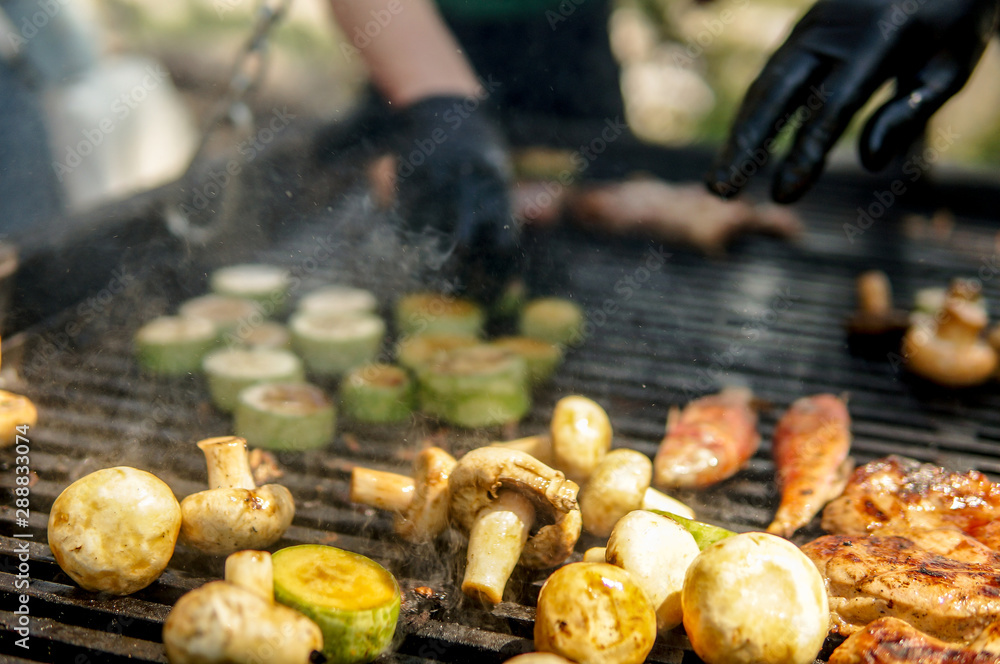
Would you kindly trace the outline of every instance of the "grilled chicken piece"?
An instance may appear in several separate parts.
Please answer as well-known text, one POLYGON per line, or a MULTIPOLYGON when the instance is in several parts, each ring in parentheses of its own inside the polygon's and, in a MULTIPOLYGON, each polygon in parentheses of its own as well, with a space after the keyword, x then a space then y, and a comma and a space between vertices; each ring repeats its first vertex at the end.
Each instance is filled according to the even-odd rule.
POLYGON ((856 469, 842 495, 828 504, 823 513, 822 526, 827 532, 852 535, 878 532, 885 529, 910 530, 950 527, 958 528, 995 550, 1000 550, 1000 524, 993 524, 1000 516, 1000 484, 993 483, 983 474, 974 470, 966 473, 951 472, 937 466, 894 455, 867 464, 856 469))
POLYGON ((751 406, 752 392, 745 388, 726 388, 718 394, 703 397, 689 403, 683 410, 672 408, 668 416, 667 430, 654 461, 654 483, 663 487, 704 488, 728 478, 742 468, 759 447, 760 437, 756 429, 757 415, 751 406))
MULTIPOLYGON (((863 630, 856 632, 835 649, 828 660, 829 664, 995 664, 1000 661, 998 651, 986 649, 973 644, 965 647, 942 641, 921 632, 902 620, 886 617, 869 623, 863 630)), ((994 622, 984 632, 1000 631, 1000 623, 994 622)))
POLYGON ((820 394, 796 400, 778 422, 774 435, 772 452, 777 466, 777 482, 782 494, 781 501, 773 521, 766 531, 784 537, 789 537, 813 518, 827 502, 840 494, 846 485, 853 463, 848 457, 851 440, 849 415, 844 401, 831 394, 820 394))
POLYGON ((931 636, 948 642, 969 643, 992 622, 1000 618, 1000 554, 952 528, 914 532, 905 537, 876 535, 864 536, 828 535, 804 545, 802 549, 813 561, 824 577, 830 602, 832 633, 849 636, 874 620, 888 616, 902 619, 931 636))

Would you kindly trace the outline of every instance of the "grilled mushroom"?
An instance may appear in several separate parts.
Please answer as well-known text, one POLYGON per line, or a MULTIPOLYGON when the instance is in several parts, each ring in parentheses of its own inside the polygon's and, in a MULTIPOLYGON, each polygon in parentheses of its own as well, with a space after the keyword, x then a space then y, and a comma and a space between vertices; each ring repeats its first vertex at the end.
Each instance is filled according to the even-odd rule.
POLYGON ((689 518, 694 518, 694 511, 679 501, 650 487, 653 470, 652 462, 646 455, 634 450, 621 448, 609 452, 593 472, 579 499, 584 528, 590 533, 603 537, 609 536, 617 521, 633 510, 644 509, 655 509, 677 514, 689 518))
POLYGON ((351 501, 396 512, 396 531, 406 540, 417 543, 429 541, 441 533, 448 526, 449 494, 449 476, 456 463, 455 458, 439 447, 430 447, 420 452, 414 462, 412 477, 360 467, 352 469, 350 495, 351 501))
POLYGON ((456 465, 449 480, 451 495, 450 513, 453 522, 469 534, 467 566, 461 590, 468 595, 495 604, 501 601, 506 582, 516 564, 538 569, 556 566, 569 556, 580 534, 581 518, 576 499, 578 486, 563 475, 523 452, 492 447, 484 447, 467 453, 456 465), (536 523, 540 527, 531 534, 536 523))
POLYGON ((848 337, 852 350, 859 353, 884 353, 897 348, 909 324, 909 316, 905 311, 892 308, 892 289, 887 274, 878 270, 872 270, 859 275, 856 281, 858 308, 847 321, 848 337))
POLYGON ((988 323, 987 314, 978 297, 978 290, 967 283, 957 279, 951 286, 943 308, 936 318, 936 324, 911 326, 904 339, 903 355, 910 370, 931 381, 949 387, 959 387, 975 385, 986 381, 996 370, 998 363, 997 352, 979 336, 988 323))
POLYGON ((581 484, 585 482, 610 448, 612 437, 612 428, 607 414, 599 404, 585 397, 575 395, 562 398, 555 406, 551 422, 553 465, 563 471, 570 480, 581 484))
POLYGON ((239 551, 226 559, 225 580, 211 582, 186 594, 178 600, 164 624, 163 641, 169 661, 173 664, 239 664, 266 661, 272 664, 309 664, 324 661, 319 654, 323 646, 322 632, 316 624, 298 612, 273 601, 273 571, 270 553, 258 551, 239 551))
POLYGON ((250 469, 245 439, 233 436, 225 436, 202 440, 198 444, 205 454, 208 467, 208 482, 210 489, 186 497, 181 503, 182 518, 181 541, 210 554, 225 555, 242 549, 261 548, 271 545, 283 535, 294 517, 294 502, 289 490, 280 485, 270 484, 257 488, 250 469))
POLYGON ((532 652, 519 655, 511 659, 506 660, 505 664, 574 664, 573 662, 553 653, 537 652, 532 652))

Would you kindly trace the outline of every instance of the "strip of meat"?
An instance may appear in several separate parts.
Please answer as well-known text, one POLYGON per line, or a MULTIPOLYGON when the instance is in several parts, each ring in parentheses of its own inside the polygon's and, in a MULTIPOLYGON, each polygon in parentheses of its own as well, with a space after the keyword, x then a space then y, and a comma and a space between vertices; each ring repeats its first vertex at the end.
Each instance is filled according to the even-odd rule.
POLYGON ((829 664, 997 664, 1000 660, 997 653, 986 651, 973 645, 963 647, 942 641, 921 632, 904 621, 889 616, 869 623, 864 629, 855 633, 835 649, 828 660, 829 664))
POLYGON ((919 531, 907 537, 874 535, 866 536, 827 535, 803 546, 802 550, 815 564, 825 579, 831 609, 831 632, 847 637, 874 620, 888 616, 902 619, 931 636, 948 642, 969 643, 992 622, 1000 618, 1000 554, 953 529, 919 531))
POLYGON ((952 472, 937 466, 898 456, 889 456, 856 468, 842 495, 829 503, 823 511, 822 528, 828 532, 844 534, 875 533, 887 528, 898 530, 932 529, 946 526, 960 529, 995 550, 1000 550, 1000 523, 993 524, 1000 516, 1000 486, 978 471, 962 473, 952 472))
POLYGON ((668 416, 666 435, 662 441, 654 461, 654 479, 656 484, 662 487, 704 488, 728 478, 742 468, 759 447, 760 437, 756 429, 757 415, 751 406, 752 392, 745 388, 726 388, 718 394, 703 397, 689 403, 683 410, 672 408, 668 416))
POLYGON ((792 404, 779 421, 775 430, 772 451, 777 467, 777 482, 782 494, 777 513, 766 531, 784 537, 789 537, 813 518, 824 505, 842 492, 854 463, 848 457, 851 442, 850 419, 845 402, 832 394, 820 394, 799 399, 792 404))

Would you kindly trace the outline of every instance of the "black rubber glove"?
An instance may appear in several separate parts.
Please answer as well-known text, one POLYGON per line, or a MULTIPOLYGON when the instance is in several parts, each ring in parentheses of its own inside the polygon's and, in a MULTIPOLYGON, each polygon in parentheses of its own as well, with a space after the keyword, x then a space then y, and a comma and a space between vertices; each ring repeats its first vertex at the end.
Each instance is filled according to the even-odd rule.
POLYGON ((922 132, 930 116, 965 84, 997 26, 1000 0, 819 0, 797 25, 748 90, 727 143, 707 180, 710 190, 726 198, 735 195, 769 158, 774 137, 786 125, 800 120, 791 150, 776 172, 771 195, 778 202, 792 202, 806 192, 823 171, 826 155, 847 127, 853 116, 885 81, 896 78, 896 94, 870 118, 859 140, 862 165, 871 170, 883 169, 895 155, 904 150, 922 132))
POLYGON ((510 170, 507 150, 500 132, 486 111, 472 103, 471 98, 433 97, 396 112, 374 93, 351 118, 324 129, 317 141, 318 158, 324 162, 364 163, 381 154, 390 153, 397 155, 397 182, 399 210, 405 224, 404 232, 413 233, 423 249, 432 244, 424 262, 428 280, 438 277, 457 281, 460 291, 490 305, 499 295, 507 283, 521 268, 519 231, 512 214, 509 197, 510 170))
POLYGON ((442 235, 443 269, 456 276, 466 294, 491 304, 520 266, 519 232, 511 210, 509 194, 510 174, 509 156, 500 132, 483 109, 468 110, 472 105, 465 99, 454 97, 435 97, 419 101, 398 114, 399 123, 391 143, 398 157, 397 180, 400 207, 410 229, 420 232, 432 231, 442 235))

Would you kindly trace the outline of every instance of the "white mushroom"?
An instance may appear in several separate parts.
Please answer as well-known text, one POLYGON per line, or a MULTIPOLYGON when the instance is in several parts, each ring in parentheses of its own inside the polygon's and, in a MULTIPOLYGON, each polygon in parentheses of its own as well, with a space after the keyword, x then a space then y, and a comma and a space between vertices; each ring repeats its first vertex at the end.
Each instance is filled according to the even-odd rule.
POLYGON ((560 472, 550 468, 524 452, 493 447, 484 447, 469 452, 456 465, 449 480, 452 522, 469 534, 467 564, 462 590, 468 595, 493 604, 500 603, 508 579, 516 564, 539 569, 557 566, 569 556, 580 534, 581 519, 576 497, 579 487, 560 472))
POLYGON ((250 664, 258 662, 273 664, 314 664, 325 659, 319 654, 323 647, 322 632, 316 624, 297 611, 273 602, 273 572, 270 553, 258 551, 242 551, 232 554, 226 561, 225 581, 213 581, 186 594, 178 600, 164 624, 163 641, 170 664, 250 664))
POLYGON ((606 551, 606 562, 627 570, 646 594, 656 613, 657 629, 662 631, 671 629, 682 623, 682 593, 686 570, 698 555, 700 550, 693 536, 676 521, 647 511, 637 510, 622 517, 614 527, 606 551))
POLYGON ((539 652, 532 652, 519 655, 511 659, 506 660, 505 664, 574 664, 573 662, 553 653, 539 652))
POLYGON ((141 590, 158 578, 171 558, 181 525, 181 510, 171 489, 154 475, 131 467, 116 467, 96 471, 72 483, 57 497, 50 511, 48 526, 48 543, 59 566, 84 589, 123 595, 141 590))
POLYGON ((612 428, 608 415, 599 404, 583 396, 568 396, 560 400, 554 408, 551 423, 551 442, 554 467, 563 471, 569 479, 580 484, 584 483, 603 458, 610 448, 612 439, 612 428))
POLYGON ((350 495, 352 501, 396 512, 396 531, 406 540, 417 543, 429 541, 444 531, 448 524, 449 501, 448 478, 457 461, 448 453, 439 447, 430 447, 420 452, 414 461, 413 477, 359 467, 352 468, 350 495))
POLYGON ((580 495, 580 504, 584 528, 589 532, 602 537, 609 536, 617 521, 633 510, 644 509, 655 509, 672 513, 689 518, 694 518, 694 511, 679 501, 650 487, 653 470, 653 463, 646 455, 634 450, 621 448, 609 452, 594 471, 580 495))
POLYGON ((270 484, 257 488, 250 469, 245 439, 233 436, 226 436, 202 440, 198 444, 205 454, 207 460, 209 489, 186 497, 181 503, 182 516, 181 541, 210 554, 225 555, 242 549, 267 547, 277 541, 291 524, 295 509, 291 493, 282 485, 270 484))

